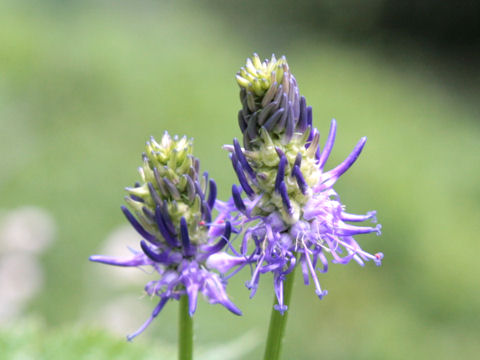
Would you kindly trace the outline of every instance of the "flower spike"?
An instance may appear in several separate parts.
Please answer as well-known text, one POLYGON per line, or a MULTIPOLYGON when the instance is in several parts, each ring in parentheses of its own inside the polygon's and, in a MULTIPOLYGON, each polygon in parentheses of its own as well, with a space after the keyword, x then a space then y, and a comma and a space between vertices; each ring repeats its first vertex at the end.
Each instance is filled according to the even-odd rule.
POLYGON ((380 225, 369 227, 349 224, 369 220, 376 221, 375 212, 359 215, 347 213, 332 185, 354 164, 366 142, 365 136, 359 141, 350 155, 339 165, 333 169, 325 172, 324 167, 332 151, 338 125, 333 119, 324 147, 320 147, 320 133, 313 125, 312 109, 300 93, 295 79, 284 56, 278 60, 274 57, 261 62, 255 54, 237 74, 242 107, 239 113, 239 122, 245 148, 243 153, 236 138, 231 146, 224 146, 233 153, 232 160, 239 183, 248 195, 248 199, 242 199, 240 188, 234 185, 232 189, 232 199, 219 208, 221 218, 248 227, 244 232, 240 252, 232 255, 214 255, 209 262, 220 271, 233 273, 247 263, 252 265, 252 275, 246 286, 251 290, 251 297, 255 294, 260 277, 267 272, 273 273, 273 285, 278 303, 274 308, 283 314, 287 309, 284 297, 284 283, 287 275, 297 266, 301 267, 305 284, 312 279, 317 296, 321 299, 328 293, 321 288, 317 274, 327 272, 329 262, 346 264, 353 259, 362 266, 369 259, 379 266, 383 257, 382 253, 370 254, 361 249, 353 236, 371 233, 380 234, 380 225), (254 187, 248 187, 244 171, 256 182, 254 187), (251 252, 246 249, 253 248, 251 252))
POLYGON ((184 296, 188 297, 189 311, 190 317, 194 314, 197 304, 198 292, 202 293, 211 304, 219 303, 235 314, 240 315, 240 311, 228 298, 225 288, 226 282, 221 280, 220 276, 208 268, 207 264, 210 257, 216 255, 228 242, 233 228, 228 220, 224 223, 223 234, 210 231, 210 225, 223 219, 212 221, 211 212, 216 203, 217 188, 213 179, 209 179, 207 173, 199 175, 199 162, 192 154, 192 141, 185 138, 171 137, 166 132, 159 143, 152 138, 147 144, 140 173, 143 183, 138 183, 135 187, 126 189, 129 194, 126 198, 130 210, 125 206, 120 207, 127 219, 141 236, 140 245, 141 250, 128 259, 119 259, 111 257, 95 255, 90 257, 91 261, 117 266, 136 267, 151 266, 158 273, 159 279, 146 284, 145 290, 148 295, 160 297, 160 301, 146 322, 135 332, 127 337, 131 340, 143 332, 158 315, 169 300, 178 300, 184 296), (206 198, 207 186, 210 192, 206 198))

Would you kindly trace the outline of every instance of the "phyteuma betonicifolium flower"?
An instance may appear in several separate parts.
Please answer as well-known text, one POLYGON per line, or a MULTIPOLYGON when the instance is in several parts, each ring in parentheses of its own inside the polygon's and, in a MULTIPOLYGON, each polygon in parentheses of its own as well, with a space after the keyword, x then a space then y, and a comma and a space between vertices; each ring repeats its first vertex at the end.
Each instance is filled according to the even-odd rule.
POLYGON ((332 120, 329 133, 323 148, 319 145, 320 133, 312 124, 312 108, 307 106, 305 97, 300 95, 295 77, 291 73, 285 57, 276 60, 275 56, 262 62, 255 53, 238 72, 236 78, 239 85, 242 108, 238 114, 238 123, 243 135, 243 149, 237 139, 225 147, 230 153, 230 158, 240 186, 232 185, 232 199, 219 205, 221 216, 245 231, 240 251, 234 254, 218 253, 209 258, 209 265, 224 273, 249 263, 254 263, 251 280, 246 284, 254 296, 261 275, 272 271, 274 278, 274 288, 278 303, 274 308, 283 313, 287 308, 283 300, 283 286, 285 278, 297 265, 301 267, 305 284, 309 283, 310 276, 313 281, 317 295, 321 298, 328 293, 322 289, 316 273, 326 273, 330 257, 332 263, 346 264, 353 259, 362 266, 365 260, 373 260, 377 265, 381 265, 382 253, 371 254, 363 250, 352 236, 375 232, 379 235, 381 226, 371 227, 359 226, 350 224, 370 220, 376 223, 375 210, 363 215, 347 213, 332 185, 349 169, 359 156, 366 142, 366 137, 361 138, 350 155, 341 164, 325 172, 324 166, 332 150, 336 133, 336 121, 332 120), (249 252, 252 242, 254 250, 249 252))
POLYGON ((160 300, 149 318, 137 331, 127 337, 130 340, 144 331, 171 298, 177 300, 182 296, 188 296, 190 317, 194 314, 196 308, 198 293, 202 293, 210 303, 219 303, 235 314, 240 315, 241 311, 230 301, 225 290, 225 282, 218 274, 207 269, 205 264, 209 256, 222 250, 228 241, 232 231, 231 222, 219 220, 213 226, 211 217, 217 194, 216 185, 206 172, 200 175, 199 160, 192 155, 193 148, 191 139, 172 137, 166 132, 158 144, 153 138, 146 144, 146 150, 143 154, 143 166, 139 168, 142 183, 136 183, 134 187, 126 188, 128 194, 125 198, 128 207, 122 206, 122 211, 127 219, 142 238, 139 251, 133 251, 132 258, 124 259, 97 255, 91 256, 90 260, 111 265, 133 267, 151 266, 159 275, 159 279, 148 283, 145 287, 146 293, 151 296, 158 296, 160 300))

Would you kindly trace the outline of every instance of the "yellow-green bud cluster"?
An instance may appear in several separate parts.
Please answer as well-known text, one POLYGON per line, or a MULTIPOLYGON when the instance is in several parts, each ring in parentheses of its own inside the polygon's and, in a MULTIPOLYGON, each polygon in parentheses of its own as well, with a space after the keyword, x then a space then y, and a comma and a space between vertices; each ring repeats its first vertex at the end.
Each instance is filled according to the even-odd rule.
POLYGON ((236 76, 238 84, 248 92, 252 92, 259 97, 263 96, 274 82, 281 83, 285 71, 288 71, 288 65, 284 56, 278 60, 274 56, 269 60, 262 62, 257 54, 254 54, 252 59, 248 58, 245 67, 242 67, 236 76))
POLYGON ((158 205, 164 208, 169 216, 178 234, 179 232, 181 216, 185 217, 192 243, 199 243, 204 241, 206 237, 206 230, 203 225, 205 206, 204 196, 206 192, 208 180, 205 176, 199 177, 199 160, 193 156, 193 140, 184 136, 180 139, 176 136, 172 138, 166 131, 159 143, 152 137, 146 144, 146 149, 143 155, 143 164, 139 169, 142 183, 137 183, 135 187, 125 188, 129 195, 125 198, 127 203, 136 216, 141 225, 150 233, 156 235, 157 239, 162 240, 154 214, 158 205))

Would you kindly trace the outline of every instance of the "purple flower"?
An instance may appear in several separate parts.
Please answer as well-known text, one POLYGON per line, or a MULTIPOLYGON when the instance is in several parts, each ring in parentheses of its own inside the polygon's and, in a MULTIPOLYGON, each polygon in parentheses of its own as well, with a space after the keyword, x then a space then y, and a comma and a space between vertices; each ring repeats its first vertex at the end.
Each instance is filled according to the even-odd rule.
POLYGON ((282 313, 288 309, 283 300, 283 284, 286 276, 297 266, 301 266, 305 285, 313 281, 316 294, 321 298, 328 293, 321 288, 317 273, 327 272, 329 262, 345 264, 353 260, 363 266, 365 261, 372 260, 380 266, 383 253, 370 254, 361 249, 353 236, 374 232, 380 234, 381 225, 373 227, 353 225, 368 220, 376 222, 375 211, 360 216, 347 213, 332 185, 354 164, 365 144, 367 138, 362 138, 348 157, 339 166, 324 172, 324 166, 332 150, 336 133, 336 121, 332 120, 329 135, 322 150, 319 145, 319 132, 312 124, 312 109, 306 105, 305 98, 299 96, 298 88, 284 57, 278 61, 274 57, 262 63, 255 54, 253 60, 247 60, 247 66, 237 74, 243 107, 239 115, 239 124, 244 136, 245 149, 241 148, 238 141, 234 139, 233 146, 226 146, 241 187, 233 185, 231 201, 219 204, 220 217, 235 224, 239 231, 245 228, 241 250, 230 255, 220 253, 212 255, 207 262, 209 266, 225 273, 253 263, 251 280, 247 284, 252 296, 255 294, 261 275, 269 272, 273 273, 275 294, 279 303, 274 308, 282 313), (251 242, 254 250, 249 252, 251 242))
POLYGON ((241 311, 230 301, 225 290, 225 281, 216 273, 206 268, 206 262, 210 256, 222 250, 228 242, 232 231, 231 222, 218 219, 215 223, 211 223, 211 212, 216 199, 216 185, 212 179, 208 180, 207 172, 200 178, 198 160, 191 155, 192 143, 184 138, 180 139, 172 138, 166 133, 159 144, 152 139, 147 145, 147 150, 144 156, 144 166, 140 169, 143 185, 138 184, 133 188, 127 188, 129 195, 126 199, 132 211, 122 205, 122 210, 127 219, 143 239, 140 243, 140 250, 134 251, 131 258, 123 259, 98 255, 91 256, 89 260, 110 265, 129 267, 151 267, 158 273, 159 279, 148 283, 145 287, 146 293, 151 296, 158 296, 160 300, 149 318, 137 331, 127 337, 129 341, 145 330, 170 299, 178 300, 182 296, 188 296, 190 317, 194 314, 197 304, 197 297, 200 292, 212 304, 219 303, 235 314, 241 315, 241 311), (207 197, 207 183, 209 190, 207 197))

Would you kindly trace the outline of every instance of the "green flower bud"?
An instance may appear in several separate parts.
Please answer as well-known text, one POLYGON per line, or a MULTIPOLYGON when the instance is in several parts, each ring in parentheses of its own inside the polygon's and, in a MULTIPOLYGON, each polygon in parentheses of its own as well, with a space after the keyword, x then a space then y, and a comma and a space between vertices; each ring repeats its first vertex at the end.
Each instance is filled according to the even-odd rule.
POLYGON ((159 230, 158 221, 158 211, 168 217, 166 221, 172 233, 180 234, 180 218, 185 217, 191 242, 195 244, 206 242, 207 230, 206 223, 210 222, 211 207, 205 198, 208 182, 208 174, 199 177, 199 160, 193 156, 193 140, 184 136, 180 139, 176 136, 172 138, 166 131, 159 143, 152 137, 146 144, 146 149, 142 156, 143 164, 139 169, 141 183, 136 183, 135 187, 126 188, 128 195, 125 200, 139 222, 146 231, 154 235, 160 241, 164 241, 164 237, 159 230))

